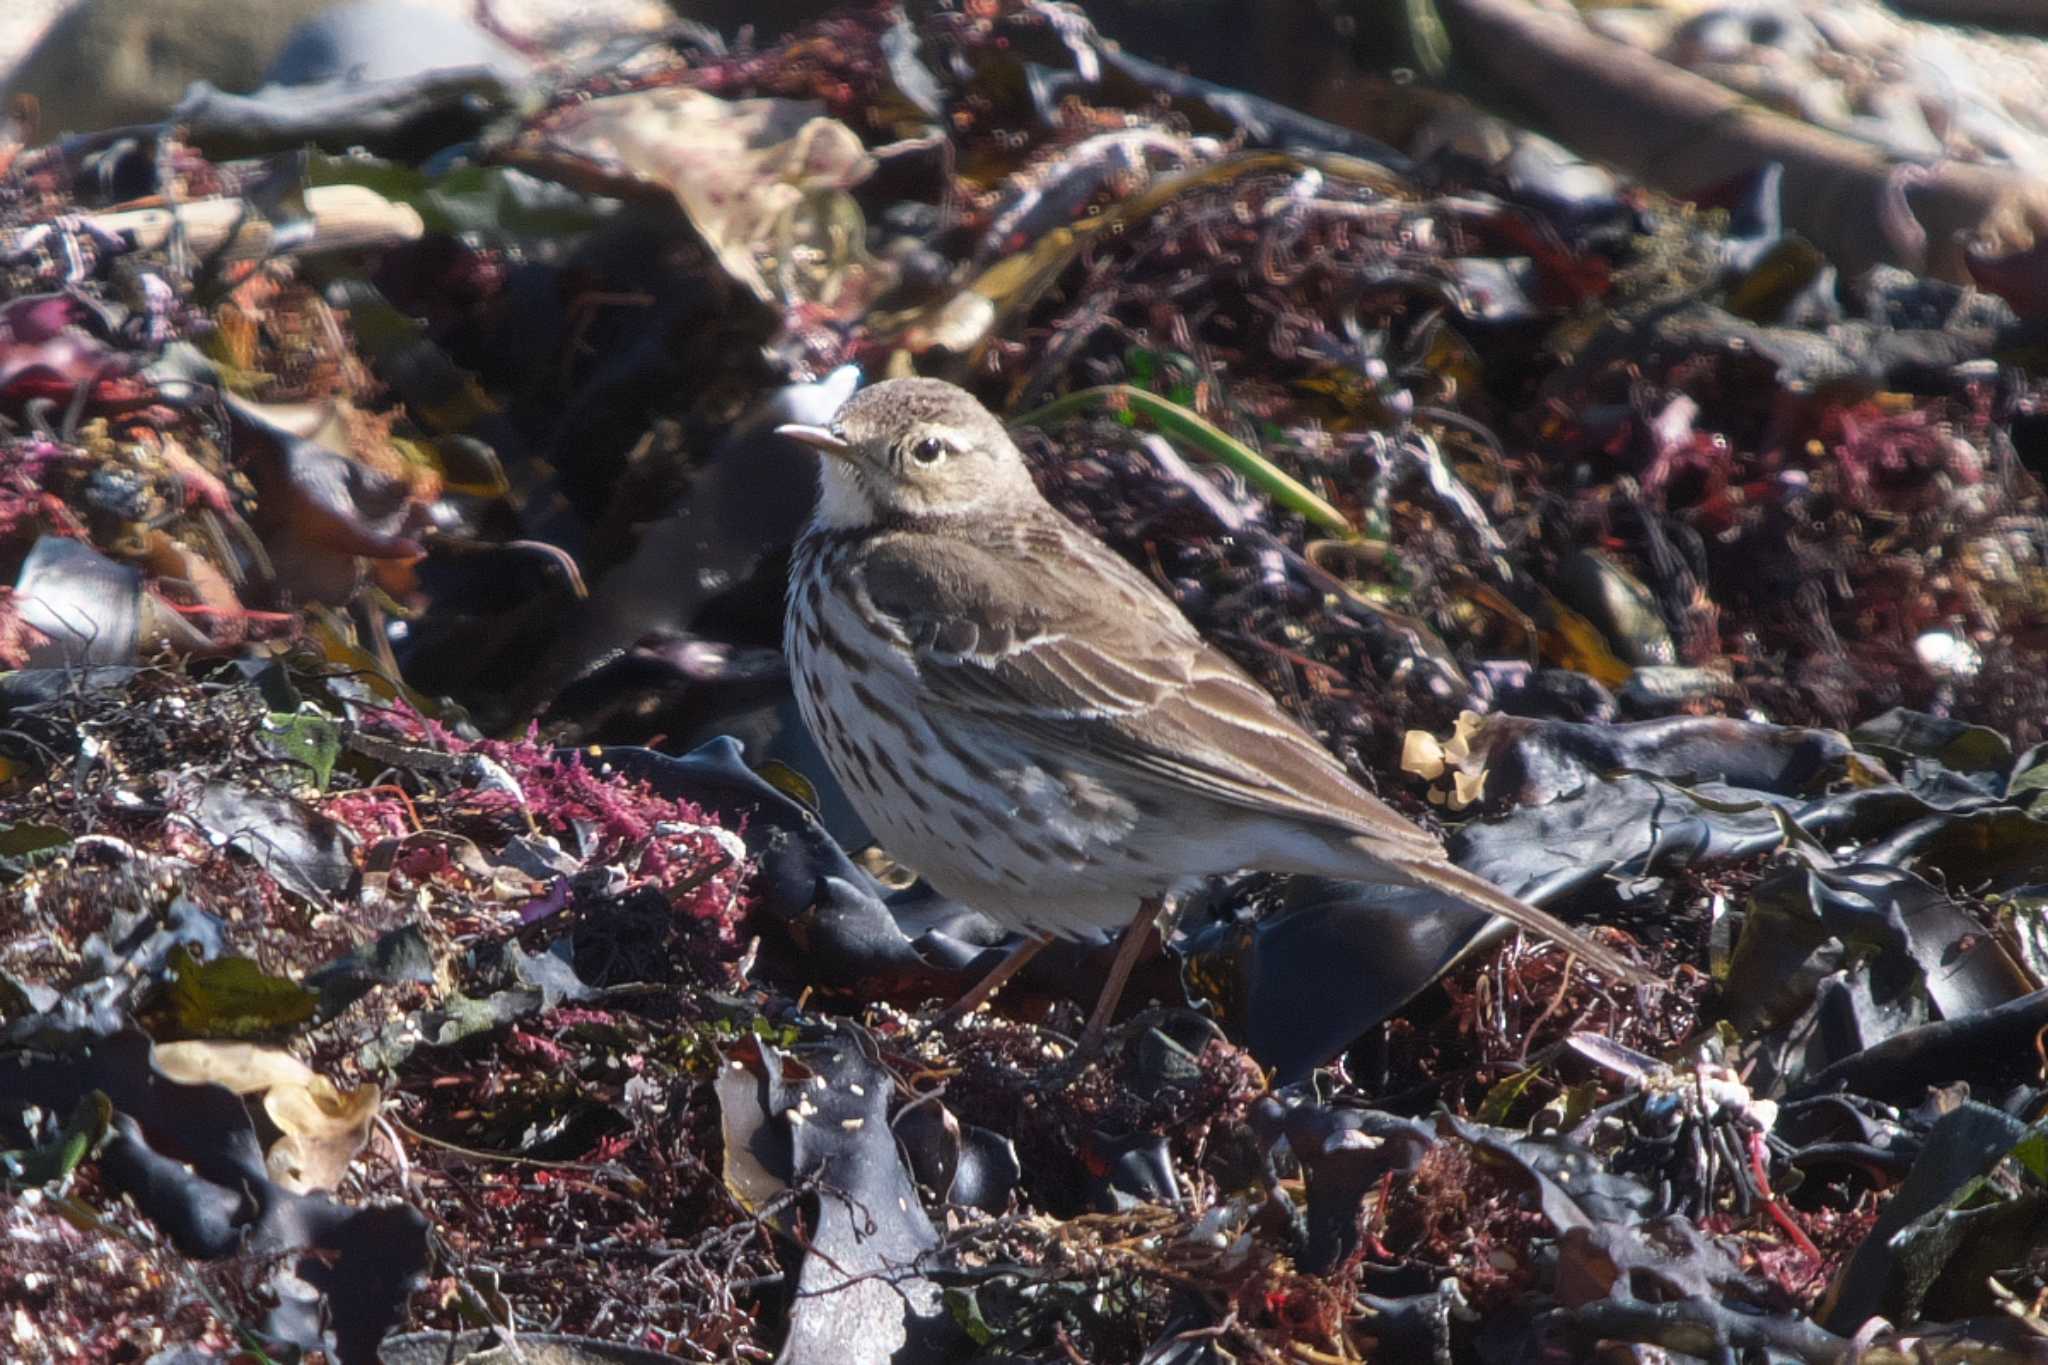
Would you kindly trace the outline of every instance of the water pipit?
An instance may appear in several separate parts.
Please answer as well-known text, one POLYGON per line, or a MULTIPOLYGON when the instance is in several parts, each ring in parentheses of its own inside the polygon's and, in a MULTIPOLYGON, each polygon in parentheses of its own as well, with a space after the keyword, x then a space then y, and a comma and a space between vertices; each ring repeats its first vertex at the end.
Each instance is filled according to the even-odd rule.
POLYGON ((793 556, 784 638, 801 709, 835 775, 884 848, 950 895, 1031 936, 955 1009, 978 1006, 1049 936, 1125 927, 1109 981, 1089 1018, 1082 1046, 1097 1043, 1163 899, 1209 875, 1247 868, 1435 888, 1556 941, 1616 980, 1646 979, 1628 960, 1450 861, 1441 843, 1370 794, 1245 672, 1205 641, 1166 595, 1116 554, 1068 521, 1041 496, 1005 426, 964 390, 940 380, 880 382, 849 399, 829 427, 783 426, 780 430, 824 453, 817 506, 793 556))

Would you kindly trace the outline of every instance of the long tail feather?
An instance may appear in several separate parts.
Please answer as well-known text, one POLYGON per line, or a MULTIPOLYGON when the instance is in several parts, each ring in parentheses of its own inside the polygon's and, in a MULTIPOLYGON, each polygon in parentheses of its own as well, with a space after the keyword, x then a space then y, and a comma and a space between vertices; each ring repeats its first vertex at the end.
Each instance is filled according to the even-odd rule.
POLYGON ((1663 984, 1654 976, 1611 949, 1601 945, 1542 910, 1515 897, 1484 878, 1450 863, 1402 860, 1392 864, 1416 883, 1437 889, 1511 921, 1529 931, 1561 945, 1613 980, 1639 986, 1663 984))

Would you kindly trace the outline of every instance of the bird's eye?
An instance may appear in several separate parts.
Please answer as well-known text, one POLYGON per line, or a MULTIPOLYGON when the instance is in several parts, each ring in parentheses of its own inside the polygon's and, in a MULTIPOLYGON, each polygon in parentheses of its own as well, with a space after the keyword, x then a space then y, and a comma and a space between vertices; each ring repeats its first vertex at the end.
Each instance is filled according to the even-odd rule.
POLYGON ((912 458, 919 463, 927 465, 934 464, 940 460, 947 451, 944 442, 936 437, 927 436, 915 442, 910 451, 912 458))

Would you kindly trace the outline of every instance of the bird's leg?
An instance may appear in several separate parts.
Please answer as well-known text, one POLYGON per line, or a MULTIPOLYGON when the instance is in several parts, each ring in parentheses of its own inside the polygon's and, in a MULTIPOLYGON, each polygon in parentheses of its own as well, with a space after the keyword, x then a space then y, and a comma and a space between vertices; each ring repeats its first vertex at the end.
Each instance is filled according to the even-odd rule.
POLYGON ((1146 946, 1164 900, 1159 897, 1148 897, 1142 901, 1139 911, 1123 932, 1104 987, 1083 1031, 1079 1044, 1079 1055, 1089 1055, 1098 1048, 1137 960, 1146 946))
POLYGON ((1048 940, 1042 937, 1028 935, 1012 948, 998 964, 954 1003, 935 1018, 930 1026, 934 1030, 949 1027, 970 1015, 990 999, 1018 972, 1046 947, 1048 940))

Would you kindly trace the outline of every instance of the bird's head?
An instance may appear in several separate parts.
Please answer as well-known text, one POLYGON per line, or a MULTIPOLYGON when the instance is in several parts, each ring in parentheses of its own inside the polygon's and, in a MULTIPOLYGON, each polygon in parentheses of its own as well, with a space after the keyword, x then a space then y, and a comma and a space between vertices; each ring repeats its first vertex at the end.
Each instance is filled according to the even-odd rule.
POLYGON ((999 419, 959 386, 937 379, 915 378, 881 382, 859 392, 842 407, 828 427, 786 425, 777 430, 822 452, 818 523, 841 529, 897 520, 971 516, 1037 494, 1022 456, 999 419))

